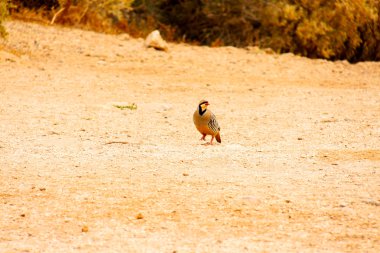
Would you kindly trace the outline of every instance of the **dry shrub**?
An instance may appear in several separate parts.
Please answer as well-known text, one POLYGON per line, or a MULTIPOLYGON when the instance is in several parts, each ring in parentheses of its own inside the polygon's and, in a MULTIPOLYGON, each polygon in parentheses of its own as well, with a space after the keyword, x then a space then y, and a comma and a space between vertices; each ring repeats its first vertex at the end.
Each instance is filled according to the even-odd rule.
POLYGON ((355 0, 315 0, 313 1, 301 0, 273 1, 270 3, 276 7, 274 9, 268 4, 265 9, 265 19, 261 19, 264 29, 261 30, 261 34, 266 40, 261 42, 264 46, 268 46, 280 52, 292 52, 314 58, 337 59, 347 59, 351 61, 366 60, 380 60, 380 54, 374 53, 380 42, 379 31, 379 13, 380 7, 378 1, 355 0))
MULTIPOLYGON (((137 18, 141 20, 147 17, 153 17, 156 22, 156 28, 171 26, 170 30, 177 39, 200 43, 210 45, 227 45, 244 46, 258 40, 258 33, 256 29, 259 24, 257 14, 260 9, 258 3, 261 1, 233 0, 216 0, 212 1, 202 0, 185 0, 181 1, 175 0, 137 0, 133 2, 134 11, 138 9, 137 18)), ((169 36, 163 31, 163 35, 169 36)))
POLYGON ((2 23, 6 18, 8 15, 8 3, 5 1, 0 1, 0 37, 6 37, 7 33, 2 23))
POLYGON ((143 19, 147 17, 153 17, 156 27, 170 26, 174 32, 177 40, 197 41, 203 44, 214 45, 226 45, 241 46, 258 45, 262 47, 269 47, 278 52, 291 52, 314 58, 337 59, 346 59, 351 61, 370 60, 380 60, 380 24, 379 20, 380 6, 379 0, 242 0, 152 0, 136 0, 133 5, 136 9, 137 19, 143 19))
POLYGON ((48 23, 51 16, 52 10, 59 7, 59 3, 58 0, 12 0, 12 6, 10 9, 10 13, 12 17, 18 19, 26 21, 33 21, 37 22, 48 23))
POLYGON ((101 32, 106 32, 111 33, 120 32, 124 29, 130 7, 133 0, 17 0, 19 8, 17 12, 23 14, 18 16, 16 12, 13 16, 20 18, 27 19, 34 16, 32 15, 25 15, 31 8, 35 12, 54 23, 71 26, 94 30, 101 32))

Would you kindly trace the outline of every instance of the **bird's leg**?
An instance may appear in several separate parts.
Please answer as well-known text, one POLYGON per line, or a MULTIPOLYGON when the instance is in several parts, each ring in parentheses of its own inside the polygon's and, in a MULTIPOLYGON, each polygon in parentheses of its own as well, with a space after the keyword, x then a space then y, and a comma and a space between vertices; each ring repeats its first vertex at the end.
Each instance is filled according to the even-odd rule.
POLYGON ((211 140, 209 144, 212 145, 214 144, 212 143, 214 139, 214 136, 212 134, 211 140))
POLYGON ((205 140, 206 134, 203 134, 203 135, 200 140, 206 141, 205 140))

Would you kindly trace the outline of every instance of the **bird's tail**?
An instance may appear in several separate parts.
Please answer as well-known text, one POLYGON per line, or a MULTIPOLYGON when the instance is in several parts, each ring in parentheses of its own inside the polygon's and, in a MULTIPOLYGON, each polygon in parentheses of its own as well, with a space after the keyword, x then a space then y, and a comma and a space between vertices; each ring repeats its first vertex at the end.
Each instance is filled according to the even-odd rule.
POLYGON ((221 139, 219 131, 218 133, 215 137, 217 141, 217 142, 221 143, 221 139))

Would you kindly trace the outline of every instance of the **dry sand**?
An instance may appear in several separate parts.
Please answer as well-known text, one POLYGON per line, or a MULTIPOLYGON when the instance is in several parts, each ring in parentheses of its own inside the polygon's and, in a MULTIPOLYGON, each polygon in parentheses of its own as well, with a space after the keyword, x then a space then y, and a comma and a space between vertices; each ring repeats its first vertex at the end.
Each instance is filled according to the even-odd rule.
POLYGON ((6 23, 9 39, 0 44, 0 252, 352 252, 380 252, 380 63, 369 62, 356 64, 307 59, 289 54, 280 55, 268 54, 255 48, 240 49, 229 47, 215 48, 170 44, 168 53, 144 48, 142 39, 133 39, 126 35, 107 35, 67 28, 11 21, 6 23), (208 98, 221 127, 222 144, 204 146, 191 120, 199 99, 208 98), (129 105, 136 102, 137 110, 121 109, 113 105, 129 105))

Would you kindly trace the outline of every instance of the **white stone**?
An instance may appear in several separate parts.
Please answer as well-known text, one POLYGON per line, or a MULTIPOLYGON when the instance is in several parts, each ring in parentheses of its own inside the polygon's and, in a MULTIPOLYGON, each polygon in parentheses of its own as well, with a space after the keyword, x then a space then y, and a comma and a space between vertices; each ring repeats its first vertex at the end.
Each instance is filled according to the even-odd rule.
POLYGON ((144 45, 148 48, 151 47, 156 49, 159 50, 167 51, 168 50, 168 46, 166 41, 162 38, 159 31, 157 30, 155 30, 149 34, 145 40, 145 41, 144 45))

